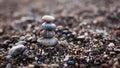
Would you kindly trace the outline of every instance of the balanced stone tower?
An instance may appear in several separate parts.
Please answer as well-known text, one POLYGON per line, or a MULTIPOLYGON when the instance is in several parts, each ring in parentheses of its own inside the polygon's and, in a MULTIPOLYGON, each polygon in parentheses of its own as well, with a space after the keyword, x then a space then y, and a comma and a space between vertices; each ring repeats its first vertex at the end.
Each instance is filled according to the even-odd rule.
POLYGON ((46 15, 42 17, 42 19, 44 22, 42 25, 43 31, 40 33, 42 37, 37 40, 41 45, 48 46, 53 46, 57 44, 58 40, 58 39, 53 36, 55 36, 55 32, 54 31, 56 27, 57 26, 53 23, 52 22, 56 19, 52 16, 50 16, 46 15))

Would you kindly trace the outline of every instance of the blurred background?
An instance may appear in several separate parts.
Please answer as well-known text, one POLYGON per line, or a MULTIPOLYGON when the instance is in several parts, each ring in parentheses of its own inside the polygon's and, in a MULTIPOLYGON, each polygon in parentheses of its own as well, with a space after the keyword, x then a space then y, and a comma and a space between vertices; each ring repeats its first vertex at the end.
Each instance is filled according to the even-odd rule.
POLYGON ((109 11, 111 11, 115 9, 115 8, 120 6, 120 0, 0 0, 0 20, 2 20, 10 18, 18 15, 25 14, 31 14, 29 13, 33 12, 37 15, 42 15, 47 14, 56 15, 60 16, 58 15, 67 16, 73 16, 81 14, 84 12, 95 13, 100 10, 109 11))
POLYGON ((18 0, 20 1, 16 0, 0 0, 0 26, 1 26, 5 25, 9 23, 13 23, 14 20, 20 20, 21 18, 22 17, 27 16, 32 17, 36 19, 41 20, 41 17, 44 15, 52 15, 56 17, 65 16, 63 17, 71 16, 80 18, 80 19, 85 17, 90 18, 95 18, 101 16, 106 18, 110 18, 110 19, 113 24, 117 23, 117 25, 118 25, 120 14, 120 0, 18 0))
MULTIPOLYGON (((44 15, 52 15, 59 18, 60 17, 76 17, 83 21, 83 19, 87 20, 87 22, 91 22, 91 18, 93 22, 98 16, 98 20, 103 20, 108 26, 112 27, 112 28, 117 26, 119 23, 120 11, 119 6, 120 8, 120 0, 0 0, 0 27, 2 27, 1 33, 2 32, 4 28, 5 31, 10 31, 7 25, 15 24, 16 20, 20 21, 18 22, 22 21, 22 18, 26 16, 31 17, 38 20, 39 21, 41 21, 41 17, 44 15), (105 20, 111 20, 106 22, 105 20), (115 26, 112 25, 114 24, 115 26), (102 15, 102 19, 101 17, 102 15), (111 23, 113 24, 110 24, 111 23)), ((61 21, 62 25, 64 24, 69 25, 61 21)), ((77 22, 76 24, 73 25, 77 25, 77 22)))

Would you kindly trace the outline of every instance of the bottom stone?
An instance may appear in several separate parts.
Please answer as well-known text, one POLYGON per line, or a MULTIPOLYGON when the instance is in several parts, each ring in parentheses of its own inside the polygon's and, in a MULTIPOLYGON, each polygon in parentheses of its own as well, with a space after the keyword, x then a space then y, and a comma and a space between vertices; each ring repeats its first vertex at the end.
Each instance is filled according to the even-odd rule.
POLYGON ((57 44, 58 40, 57 38, 53 37, 54 38, 50 38, 46 39, 44 38, 40 38, 36 41, 39 43, 46 46, 53 46, 57 44))

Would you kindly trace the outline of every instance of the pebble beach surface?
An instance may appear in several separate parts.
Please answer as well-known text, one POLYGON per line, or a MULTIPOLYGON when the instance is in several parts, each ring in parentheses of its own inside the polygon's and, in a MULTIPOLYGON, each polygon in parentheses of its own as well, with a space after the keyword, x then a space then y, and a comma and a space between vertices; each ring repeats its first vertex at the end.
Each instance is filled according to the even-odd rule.
POLYGON ((90 68, 102 67, 106 66, 108 68, 113 67, 117 65, 117 63, 119 67, 120 57, 120 22, 117 16, 111 16, 111 13, 116 13, 114 14, 118 15, 119 12, 106 12, 106 14, 99 16, 87 17, 83 16, 81 17, 67 16, 63 17, 65 16, 56 17, 56 20, 54 21, 55 25, 56 23, 55 36, 58 40, 58 44, 52 47, 48 47, 40 44, 37 40, 41 37, 41 34, 40 34, 43 30, 41 26, 42 26, 43 21, 37 19, 28 15, 26 16, 20 16, 20 19, 15 19, 12 21, 13 23, 2 26, 1 25, 0 32, 1 36, 0 37, 0 67, 3 68, 23 68, 21 67, 30 68, 37 68, 42 67, 46 68, 50 67, 57 68, 90 68))
MULTIPOLYGON (((44 21, 44 17, 42 20, 42 15, 44 15, 49 14, 47 10, 43 13, 36 10, 28 10, 31 11, 26 13, 28 14, 20 14, 23 12, 12 13, 12 10, 10 15, 6 13, 7 14, 3 15, 0 13, 1 14, 0 18, 0 68, 119 68, 120 66, 120 14, 120 8, 118 7, 117 7, 110 11, 101 9, 94 12, 87 10, 83 10, 83 12, 76 12, 75 14, 68 11, 64 11, 57 15, 57 11, 56 10, 56 14, 50 14, 55 17, 55 21, 51 22, 55 24, 51 24, 47 23, 47 25, 43 24, 45 20, 44 21), (45 46, 45 45, 40 44, 41 41, 45 41, 46 40, 48 45, 48 41, 52 41, 55 42, 54 46, 45 46), (44 37, 51 38, 51 40, 46 39, 40 40, 44 37), (43 29, 47 29, 47 26, 49 31, 43 29), (56 40, 57 40, 57 44, 56 44, 56 40)), ((47 20, 51 20, 48 17, 47 20)), ((53 45, 54 43, 49 43, 53 45)), ((42 43, 44 44, 45 43, 46 45, 46 42, 42 43)), ((37 2, 32 2, 35 3, 37 2)))

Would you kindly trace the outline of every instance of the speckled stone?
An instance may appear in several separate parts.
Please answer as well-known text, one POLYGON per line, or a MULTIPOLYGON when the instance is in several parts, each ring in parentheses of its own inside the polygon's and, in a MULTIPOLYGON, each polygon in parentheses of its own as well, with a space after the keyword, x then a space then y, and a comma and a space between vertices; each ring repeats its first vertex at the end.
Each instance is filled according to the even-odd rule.
POLYGON ((58 39, 53 37, 54 38, 46 38, 48 39, 44 38, 41 38, 37 40, 40 44, 47 46, 52 46, 57 44, 58 39))

